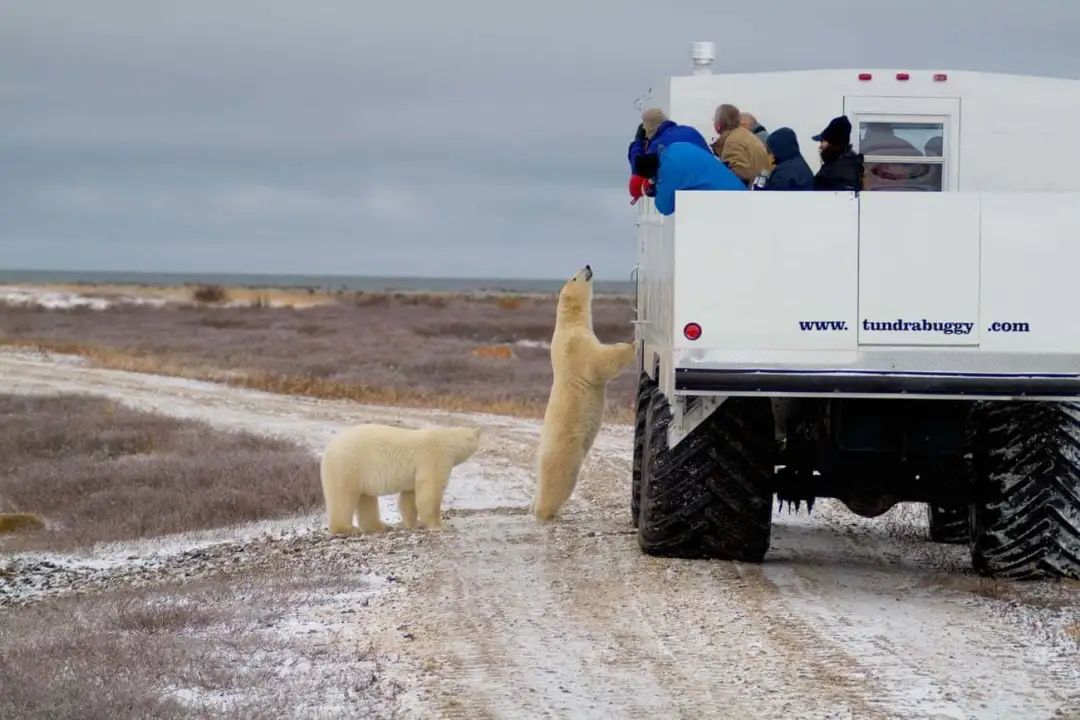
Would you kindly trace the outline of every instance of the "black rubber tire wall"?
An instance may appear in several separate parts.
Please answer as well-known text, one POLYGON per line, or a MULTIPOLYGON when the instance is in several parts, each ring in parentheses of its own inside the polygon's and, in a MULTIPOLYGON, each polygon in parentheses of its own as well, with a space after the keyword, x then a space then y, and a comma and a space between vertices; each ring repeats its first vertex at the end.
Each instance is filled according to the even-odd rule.
POLYGON ((657 387, 655 383, 646 373, 642 373, 639 380, 635 427, 632 472, 631 509, 632 520, 634 527, 638 527, 640 497, 641 477, 644 451, 647 432, 646 422, 648 406, 657 391, 657 387))
POLYGON ((642 474, 638 538, 641 549, 652 555, 686 558, 712 558, 761 562, 769 548, 772 510, 772 480, 777 452, 771 406, 767 398, 731 398, 674 449, 668 450, 667 429, 672 417, 667 399, 657 391, 652 401, 648 467, 642 474))
POLYGON ((1062 576, 1080 579, 1080 404, 1027 402, 976 404, 969 425, 969 463, 976 500, 970 512, 972 564, 979 574, 1014 579, 1033 579, 1062 576))

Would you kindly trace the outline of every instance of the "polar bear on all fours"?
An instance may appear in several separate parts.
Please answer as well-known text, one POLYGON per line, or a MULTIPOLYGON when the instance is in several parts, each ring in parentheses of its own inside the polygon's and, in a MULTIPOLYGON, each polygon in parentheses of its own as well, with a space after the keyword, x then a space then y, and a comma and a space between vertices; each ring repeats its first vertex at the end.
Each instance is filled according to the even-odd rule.
POLYGON ((331 439, 323 454, 320 470, 329 530, 333 534, 349 534, 388 530, 379 515, 378 496, 397 494, 404 527, 442 528, 441 514, 442 500, 452 469, 468 460, 478 449, 481 433, 477 428, 456 427, 412 429, 370 424, 348 427, 331 439), (358 527, 352 526, 355 513, 358 527))
POLYGON ((551 345, 551 356, 554 378, 544 418, 537 461, 538 481, 532 510, 538 520, 547 521, 552 519, 573 492, 583 462, 593 443, 601 426, 606 400, 606 385, 621 373, 635 359, 635 346, 630 343, 601 344, 594 334, 592 320, 593 272, 587 264, 565 283, 559 294, 555 328, 551 345))

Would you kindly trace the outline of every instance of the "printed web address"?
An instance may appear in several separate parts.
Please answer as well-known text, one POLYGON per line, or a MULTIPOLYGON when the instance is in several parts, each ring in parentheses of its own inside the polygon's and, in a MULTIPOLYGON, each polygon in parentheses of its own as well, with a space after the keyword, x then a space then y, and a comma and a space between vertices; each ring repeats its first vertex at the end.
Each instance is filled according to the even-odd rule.
MULTIPOLYGON (((865 319, 862 322, 862 330, 876 332, 908 332, 937 333, 947 335, 970 335, 976 324, 972 322, 943 322, 924 320, 914 321, 899 320, 882 322, 865 319)), ((799 321, 800 330, 804 332, 844 332, 850 329, 846 321, 826 320, 828 321, 812 320, 808 321, 799 321)), ((986 328, 989 333, 1027 333, 1032 330, 1029 322, 993 322, 986 328)))

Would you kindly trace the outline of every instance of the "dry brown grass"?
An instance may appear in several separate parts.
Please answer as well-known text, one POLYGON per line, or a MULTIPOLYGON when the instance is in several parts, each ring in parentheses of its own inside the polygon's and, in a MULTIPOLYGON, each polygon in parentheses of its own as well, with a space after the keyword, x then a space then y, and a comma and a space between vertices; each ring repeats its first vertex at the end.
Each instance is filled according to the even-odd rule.
POLYGON ((280 516, 316 508, 321 502, 317 460, 307 451, 286 442, 243 434, 219 432, 203 425, 131 410, 104 399, 84 397, 29 397, 0 395, 0 471, 5 509, 34 512, 46 518, 47 530, 5 537, 2 550, 61 549, 98 542, 148 537, 280 516))
POLYGON ((422 306, 434 308, 445 308, 450 304, 451 296, 444 293, 395 293, 392 298, 399 303, 409 306, 422 306))
MULTIPOLYGON (((289 308, 182 307, 116 307, 105 310, 45 311, 10 307, 0 314, 0 344, 85 356, 98 366, 221 382, 254 389, 373 403, 541 417, 552 384, 549 352, 543 345, 553 333, 555 305, 554 296, 514 296, 516 310, 509 312, 500 306, 498 297, 413 294, 357 294, 348 302, 300 310, 289 308), (481 347, 507 346, 516 359, 483 356, 481 347)), ((604 343, 633 339, 629 301, 617 298, 598 298, 594 305, 594 328, 604 343)), ((609 421, 631 422, 637 380, 631 368, 609 386, 609 421)))
POLYGON ((369 293, 361 291, 356 291, 352 297, 352 303, 357 307, 380 306, 385 306, 389 304, 391 299, 391 295, 384 293, 369 293))
POLYGON ((507 310, 516 310, 521 308, 524 303, 524 299, 519 296, 501 296, 496 299, 496 304, 500 309, 507 310))
MULTIPOLYGON (((126 718, 182 718, 191 716, 182 704, 155 691, 155 685, 161 678, 172 678, 188 686, 214 687, 229 669, 216 660, 205 656, 194 643, 175 636, 152 635, 131 627, 120 608, 93 598, 80 607, 70 601, 8 612, 0 623, 0 703, 7 718, 121 719, 126 718)), ((178 632, 189 622, 193 627, 209 621, 209 608, 187 608, 188 618, 174 618, 171 623, 178 632)))
POLYGON ((513 349, 508 345, 491 345, 489 346, 481 346, 472 350, 471 354, 477 357, 488 358, 500 360, 512 360, 516 359, 513 349))
POLYGON ((43 529, 45 525, 44 521, 37 515, 33 513, 9 512, 0 512, 0 534, 24 531, 31 529, 43 529))
POLYGON ((6 719, 95 720, 215 717, 278 718, 295 712, 302 703, 324 699, 357 717, 375 717, 386 710, 388 689, 379 685, 377 660, 367 648, 351 653, 347 663, 301 636, 265 630, 292 608, 317 601, 321 594, 349 591, 340 578, 349 576, 346 569, 331 574, 308 568, 302 578, 275 573, 199 580, 148 590, 115 590, 96 595, 55 599, 0 612, 0 716, 6 719), (287 658, 306 671, 291 672, 281 664, 287 658))
POLYGON ((192 292, 192 299, 197 302, 202 303, 220 303, 225 302, 228 298, 228 294, 224 288, 218 285, 203 285, 195 288, 192 292))

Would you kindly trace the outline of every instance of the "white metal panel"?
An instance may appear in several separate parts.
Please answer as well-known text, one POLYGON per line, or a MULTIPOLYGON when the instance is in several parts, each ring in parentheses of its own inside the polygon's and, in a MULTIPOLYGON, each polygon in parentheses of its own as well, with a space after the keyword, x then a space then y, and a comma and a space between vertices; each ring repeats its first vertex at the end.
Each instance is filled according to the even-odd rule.
POLYGON ((1068 79, 964 72, 960 95, 963 105, 961 131, 961 190, 991 192, 1039 192, 1080 191, 1080 174, 1075 170, 1080 160, 1080 138, 1073 133, 1062 132, 1060 128, 1075 127, 1080 120, 1080 81, 1068 79), (1031 109, 1033 112, 1016 112, 1017 107, 1031 109))
POLYGON ((916 345, 979 345, 979 195, 966 193, 887 193, 863 193, 860 198, 859 246, 859 344, 916 345))
POLYGON ((676 194, 674 277, 674 343, 676 350, 697 351, 722 347, 725 351, 802 349, 810 351, 855 351, 857 342, 858 208, 853 193, 792 193, 680 191, 676 194), (681 329, 689 322, 701 323, 704 335, 697 341, 686 340, 681 329))
MULTIPOLYGON (((988 351, 1015 351, 1080 354, 1080 199, 1076 194, 985 194, 982 200, 982 347, 988 351)), ((1080 369, 1079 359, 1073 369, 1080 369)))
POLYGON ((639 202, 638 233, 638 310, 636 338, 641 344, 642 369, 652 376, 657 359, 661 368, 660 376, 656 378, 665 392, 671 393, 672 345, 672 333, 674 224, 656 211, 651 199, 645 197, 639 202))

